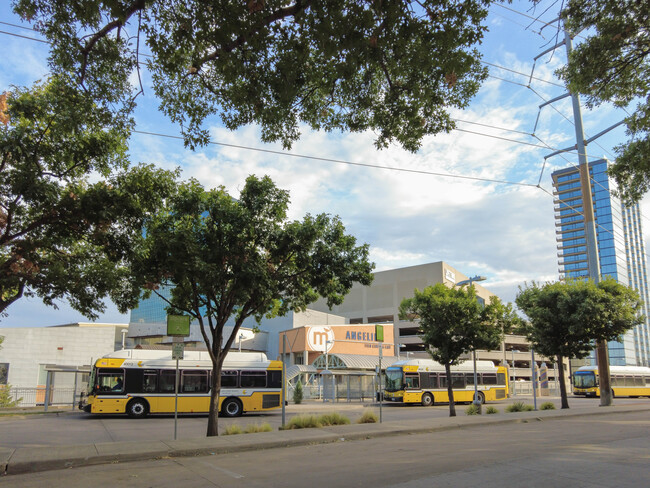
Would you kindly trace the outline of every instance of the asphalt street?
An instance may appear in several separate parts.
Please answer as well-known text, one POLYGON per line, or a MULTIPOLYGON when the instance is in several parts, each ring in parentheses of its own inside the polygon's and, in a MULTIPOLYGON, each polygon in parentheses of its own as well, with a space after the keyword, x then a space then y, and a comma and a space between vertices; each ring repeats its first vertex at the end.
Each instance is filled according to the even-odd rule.
MULTIPOLYGON (((131 419, 123 415, 103 416, 93 416, 67 407, 45 415, 27 415, 35 410, 25 410, 26 415, 0 416, 0 447, 11 448, 49 446, 110 442, 151 441, 155 440, 166 441, 174 439, 174 415, 150 416, 144 419, 131 419)), ((362 415, 365 410, 370 409, 379 415, 379 405, 356 402, 325 403, 320 401, 310 401, 300 405, 291 404, 286 408, 285 421, 298 414, 319 414, 335 411, 345 415, 353 422, 362 415)), ((386 422, 418 419, 424 421, 449 417, 449 405, 438 405, 429 407, 389 404, 384 404, 381 410, 382 420, 386 422)), ((244 428, 249 425, 268 423, 274 431, 282 424, 282 413, 280 409, 262 413, 250 413, 238 418, 219 418, 220 433, 234 423, 244 428)), ((205 437, 207 425, 207 415, 185 415, 178 418, 176 430, 177 439, 191 439, 205 437)), ((500 410, 496 417, 508 415, 505 411, 506 406, 516 400, 533 405, 533 396, 521 396, 489 404, 500 410)), ((597 407, 600 403, 598 398, 588 399, 580 397, 569 399, 571 410, 597 407)), ((629 405, 650 406, 650 398, 630 399, 620 398, 615 401, 615 405, 629 405)), ((560 409, 559 397, 538 399, 538 406, 547 401, 551 401, 560 409)), ((467 405, 459 404, 456 408, 458 417, 464 417, 467 405)))
MULTIPOLYGON (((544 412, 521 415, 515 422, 481 424, 494 416, 480 418, 459 417, 454 426, 427 433, 400 434, 349 440, 345 435, 352 426, 343 426, 330 430, 340 436, 335 442, 306 444, 298 446, 198 456, 172 457, 134 462, 124 462, 0 477, 2 487, 64 487, 71 488, 95 486, 140 488, 245 487, 378 487, 407 488, 480 486, 484 488, 522 487, 527 488, 582 487, 599 488, 603 487, 636 488, 647 485, 650 478, 650 417, 647 402, 643 409, 584 409, 584 416, 575 411, 569 416, 544 416, 544 412)), ((250 439, 259 439, 268 434, 250 434, 250 439)))

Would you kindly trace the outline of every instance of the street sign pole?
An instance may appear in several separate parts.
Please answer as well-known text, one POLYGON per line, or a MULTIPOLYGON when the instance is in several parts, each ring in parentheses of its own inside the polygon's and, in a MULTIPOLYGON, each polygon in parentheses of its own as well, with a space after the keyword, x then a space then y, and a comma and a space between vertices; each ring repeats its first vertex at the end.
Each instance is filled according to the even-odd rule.
POLYGON ((177 438, 177 425, 178 403, 179 377, 179 360, 184 358, 184 344, 183 337, 176 337, 176 335, 173 339, 172 350, 172 359, 176 359, 175 384, 175 400, 174 423, 174 440, 178 439, 177 438))

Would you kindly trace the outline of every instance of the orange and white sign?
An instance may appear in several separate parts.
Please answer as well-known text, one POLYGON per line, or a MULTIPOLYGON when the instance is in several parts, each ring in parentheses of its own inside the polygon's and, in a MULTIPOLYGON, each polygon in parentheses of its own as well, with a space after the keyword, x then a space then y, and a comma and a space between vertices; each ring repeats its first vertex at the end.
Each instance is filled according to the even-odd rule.
POLYGON ((309 348, 312 351, 329 352, 334 345, 335 335, 332 327, 326 326, 314 326, 310 327, 307 327, 307 340, 309 348))

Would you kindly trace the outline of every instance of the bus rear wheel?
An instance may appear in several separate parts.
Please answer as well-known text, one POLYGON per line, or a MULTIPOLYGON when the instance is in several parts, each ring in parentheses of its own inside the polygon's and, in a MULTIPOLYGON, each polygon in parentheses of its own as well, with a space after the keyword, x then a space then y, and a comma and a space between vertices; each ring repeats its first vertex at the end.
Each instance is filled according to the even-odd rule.
POLYGON ((422 395, 421 404, 424 406, 432 406, 434 403, 434 398, 430 393, 426 393, 422 395))
POLYGON ((134 418, 141 418, 145 417, 148 413, 148 405, 146 401, 142 399, 133 399, 127 404, 126 411, 129 417, 134 418))
POLYGON ((222 405, 221 411, 224 416, 229 417, 236 417, 241 416, 243 412, 243 408, 241 403, 238 399, 234 398, 227 398, 222 405))
POLYGON ((481 392, 477 392, 477 400, 480 405, 486 404, 485 403, 485 395, 481 392))

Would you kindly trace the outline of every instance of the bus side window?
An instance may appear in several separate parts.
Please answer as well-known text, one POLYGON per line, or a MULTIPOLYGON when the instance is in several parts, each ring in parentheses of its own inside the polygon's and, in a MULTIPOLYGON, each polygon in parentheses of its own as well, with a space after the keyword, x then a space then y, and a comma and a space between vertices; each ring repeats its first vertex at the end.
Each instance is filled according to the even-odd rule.
POLYGON ((240 384, 241 388, 261 388, 266 387, 266 371, 241 371, 240 384))
POLYGON ((221 370, 221 387, 228 388, 237 388, 237 370, 227 371, 221 370))
POLYGON ((645 386, 644 379, 642 376, 635 376, 634 379, 635 386, 641 387, 645 386))
POLYGON ((497 383, 497 375, 494 373, 483 373, 482 376, 483 384, 486 385, 496 385, 497 383))
MULTIPOLYGON (((466 385, 470 385, 473 386, 474 384, 474 377, 473 373, 465 373, 465 381, 466 385)), ((479 373, 477 373, 477 381, 479 385, 481 383, 480 379, 481 377, 479 373)))
POLYGON ((175 380, 176 374, 175 370, 161 370, 159 380, 159 391, 163 393, 175 393, 175 380))
POLYGON ((182 372, 181 385, 181 391, 187 393, 203 393, 208 391, 208 372, 205 370, 185 370, 182 372))
POLYGON ((102 368, 98 370, 97 377, 97 387, 100 392, 123 392, 124 376, 124 372, 122 369, 112 368, 102 368))
POLYGON ((505 385, 506 383, 506 377, 505 373, 497 373, 497 384, 501 385, 505 385))
POLYGON ((157 388, 158 371, 154 370, 145 370, 143 375, 143 379, 142 392, 155 392, 157 388))
POLYGON ((281 388, 282 386, 282 371, 281 371, 272 370, 268 371, 268 382, 267 386, 270 388, 281 388))
POLYGON ((618 386, 623 386, 623 382, 619 385, 618 377, 616 376, 611 376, 610 374, 610 385, 611 387, 618 386))
POLYGON ((437 373, 421 373, 420 376, 421 387, 424 389, 433 389, 438 388, 438 378, 437 373))
POLYGON ((414 374, 406 374, 405 377, 405 388, 408 389, 418 389, 420 388, 419 381, 419 376, 418 374, 412 375, 414 374))
POLYGON ((462 373, 452 373, 452 388, 465 388, 465 375, 462 373))

